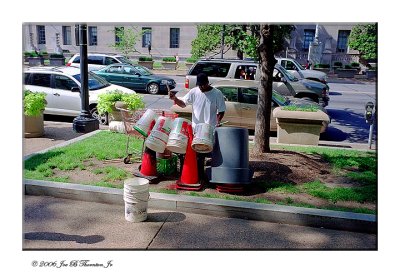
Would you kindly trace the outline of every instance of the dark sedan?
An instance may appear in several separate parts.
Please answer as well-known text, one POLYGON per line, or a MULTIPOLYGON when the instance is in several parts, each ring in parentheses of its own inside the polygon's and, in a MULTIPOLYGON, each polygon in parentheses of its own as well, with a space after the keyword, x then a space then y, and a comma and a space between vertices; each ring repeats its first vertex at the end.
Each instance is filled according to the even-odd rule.
POLYGON ((151 94, 157 94, 161 92, 167 92, 167 83, 170 89, 174 89, 177 83, 172 79, 168 77, 161 75, 154 75, 151 71, 144 67, 139 65, 123 64, 113 64, 101 69, 93 72, 100 76, 104 78, 109 82, 118 85, 133 89, 136 91, 143 91, 147 92, 151 94))

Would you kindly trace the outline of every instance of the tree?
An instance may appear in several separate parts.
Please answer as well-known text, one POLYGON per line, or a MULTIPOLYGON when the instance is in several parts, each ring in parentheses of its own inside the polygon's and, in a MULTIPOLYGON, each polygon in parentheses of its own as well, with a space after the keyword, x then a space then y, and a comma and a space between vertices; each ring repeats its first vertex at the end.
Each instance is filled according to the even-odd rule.
POLYGON ((274 42, 274 37, 275 25, 261 25, 261 33, 260 42, 258 48, 260 68, 261 70, 260 83, 258 91, 258 105, 256 117, 255 131, 254 144, 255 142, 254 152, 259 154, 261 153, 270 152, 270 147, 269 143, 270 135, 270 120, 272 96, 272 86, 273 82, 272 79, 274 67, 277 61, 274 56, 274 51, 272 50, 274 42))
POLYGON ((354 26, 350 34, 349 39, 349 47, 360 52, 360 57, 361 61, 365 62, 369 59, 377 59, 377 24, 367 24, 365 25, 358 25, 354 26))
POLYGON ((116 28, 115 31, 115 35, 118 37, 119 41, 114 44, 109 46, 114 48, 118 51, 124 56, 128 58, 129 58, 129 55, 136 52, 141 53, 135 48, 138 38, 143 35, 144 31, 140 31, 140 32, 135 28, 116 28))

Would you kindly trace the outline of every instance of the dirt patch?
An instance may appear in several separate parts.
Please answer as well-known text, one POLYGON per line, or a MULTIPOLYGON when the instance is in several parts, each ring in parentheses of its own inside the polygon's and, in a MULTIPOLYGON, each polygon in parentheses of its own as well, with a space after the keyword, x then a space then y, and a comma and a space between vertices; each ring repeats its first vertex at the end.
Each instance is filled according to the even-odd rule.
MULTIPOLYGON (((222 193, 216 190, 216 184, 207 183, 203 189, 197 193, 200 195, 210 195, 228 198, 237 198, 250 201, 265 199, 272 203, 287 204, 292 204, 299 203, 324 208, 326 207, 361 208, 376 210, 376 203, 367 203, 347 202, 341 201, 334 203, 328 200, 314 197, 304 193, 283 193, 269 190, 268 185, 274 182, 282 182, 287 185, 300 185, 307 182, 316 181, 320 181, 329 187, 348 187, 359 186, 358 184, 343 176, 334 173, 329 163, 324 160, 320 155, 310 155, 291 151, 275 150, 270 153, 257 156, 251 153, 249 159, 249 165, 254 171, 252 182, 250 185, 245 187, 245 191, 241 193, 222 193)), ((77 169, 70 171, 61 171, 53 170, 58 177, 68 176, 71 183, 93 184, 93 181, 103 181, 106 174, 96 171, 108 167, 113 167, 125 170, 128 176, 132 177, 134 173, 139 171, 140 163, 125 164, 122 159, 100 161, 95 159, 84 162, 85 167, 83 170, 77 169)), ((163 177, 156 180, 150 185, 150 189, 156 191, 169 190, 174 189, 179 175, 177 174, 169 177, 163 177)), ((123 186, 123 178, 122 180, 106 181, 120 188, 123 186)), ((180 190, 176 190, 178 194, 188 194, 188 191, 180 190)))

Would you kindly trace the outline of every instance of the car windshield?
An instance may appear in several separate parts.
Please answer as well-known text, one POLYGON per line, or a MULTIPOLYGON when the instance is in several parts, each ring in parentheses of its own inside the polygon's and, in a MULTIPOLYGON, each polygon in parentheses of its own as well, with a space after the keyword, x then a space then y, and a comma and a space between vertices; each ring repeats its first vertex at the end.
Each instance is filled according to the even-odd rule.
POLYGON ((122 63, 131 64, 133 63, 127 58, 122 56, 120 57, 114 57, 122 63))
POLYGON ((283 73, 287 79, 288 78, 291 81, 298 81, 298 78, 297 78, 290 73, 284 68, 281 66, 279 66, 279 71, 283 73))
POLYGON ((301 70, 305 70, 305 69, 298 61, 293 59, 292 61, 291 59, 292 62, 296 64, 297 68, 301 70))
POLYGON ((153 73, 145 67, 141 66, 133 66, 140 74, 144 76, 153 75, 153 73))
MULTIPOLYGON (((110 86, 110 83, 109 83, 104 79, 102 77, 98 76, 91 72, 89 72, 88 75, 88 87, 89 91, 97 90, 102 88, 110 86)), ((73 77, 80 82, 81 82, 81 78, 80 74, 77 74, 73 76, 73 77)))
POLYGON ((280 106, 282 106, 289 105, 290 101, 288 98, 280 94, 273 90, 272 96, 275 102, 280 106))

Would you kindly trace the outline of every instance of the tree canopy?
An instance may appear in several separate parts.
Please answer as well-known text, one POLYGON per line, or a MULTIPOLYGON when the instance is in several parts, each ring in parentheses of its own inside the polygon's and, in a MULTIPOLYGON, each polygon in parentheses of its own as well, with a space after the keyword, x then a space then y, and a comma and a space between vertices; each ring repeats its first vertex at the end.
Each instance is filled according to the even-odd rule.
POLYGON ((360 52, 361 58, 365 60, 372 59, 377 59, 377 24, 367 24, 365 25, 358 25, 354 26, 350 34, 349 41, 349 47, 360 52))
MULTIPOLYGON (((243 54, 250 58, 257 60, 259 59, 258 48, 260 37, 260 25, 250 24, 226 24, 224 34, 224 52, 230 49, 237 50, 239 57, 243 58, 243 54)), ((221 52, 221 33, 223 28, 223 24, 201 24, 197 26, 198 33, 196 38, 192 42, 192 52, 193 57, 200 58, 208 54, 215 56, 221 52)), ((273 40, 273 50, 275 54, 283 49, 284 39, 290 37, 290 32, 295 29, 293 25, 275 25, 273 40)))
POLYGON ((110 46, 114 48, 118 51, 124 56, 128 58, 130 53, 131 54, 136 52, 140 52, 135 48, 138 38, 142 36, 144 32, 143 31, 139 31, 135 28, 126 28, 120 27, 122 28, 116 28, 115 33, 119 40, 118 42, 110 46))

